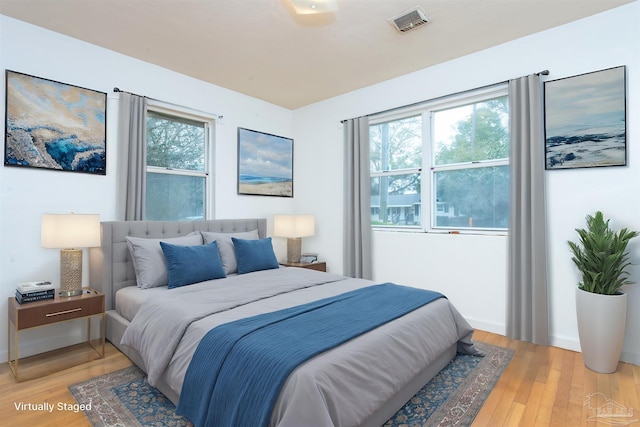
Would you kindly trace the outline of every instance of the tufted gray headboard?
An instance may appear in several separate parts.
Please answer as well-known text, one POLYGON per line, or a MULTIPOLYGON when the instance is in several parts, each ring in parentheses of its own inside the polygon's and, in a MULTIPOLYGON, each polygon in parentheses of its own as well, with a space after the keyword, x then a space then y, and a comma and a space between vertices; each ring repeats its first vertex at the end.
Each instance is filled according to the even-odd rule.
POLYGON ((123 221, 101 222, 102 242, 101 247, 91 248, 89 252, 90 272, 90 286, 105 294, 105 310, 114 310, 115 292, 124 287, 136 285, 135 273, 126 240, 127 236, 150 238, 168 238, 182 236, 195 231, 226 232, 240 232, 257 230, 261 239, 267 236, 267 224, 266 219, 254 219, 205 220, 197 221, 123 221))

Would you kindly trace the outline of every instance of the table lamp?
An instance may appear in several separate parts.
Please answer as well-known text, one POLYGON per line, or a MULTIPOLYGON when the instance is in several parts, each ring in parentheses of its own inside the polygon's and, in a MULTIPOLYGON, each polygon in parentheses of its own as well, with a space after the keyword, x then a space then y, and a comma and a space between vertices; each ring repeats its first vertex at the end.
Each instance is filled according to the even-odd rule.
POLYGON ((45 248, 55 248, 60 249, 60 296, 73 296, 82 294, 82 248, 100 246, 101 242, 99 215, 95 214, 44 214, 42 219, 41 238, 41 245, 45 248))
POLYGON ((274 237, 287 237, 287 262, 300 262, 301 252, 301 237, 314 236, 314 215, 274 215, 274 237))

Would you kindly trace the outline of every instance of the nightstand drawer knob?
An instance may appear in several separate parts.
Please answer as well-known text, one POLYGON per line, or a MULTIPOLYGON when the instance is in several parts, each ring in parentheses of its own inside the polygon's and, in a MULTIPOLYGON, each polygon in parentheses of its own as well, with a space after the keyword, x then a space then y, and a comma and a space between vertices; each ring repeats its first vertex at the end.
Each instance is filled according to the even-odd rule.
POLYGON ((76 309, 72 309, 58 312, 46 314, 46 317, 53 317, 59 315, 71 313, 76 312, 78 312, 82 310, 82 308, 74 308, 76 309))

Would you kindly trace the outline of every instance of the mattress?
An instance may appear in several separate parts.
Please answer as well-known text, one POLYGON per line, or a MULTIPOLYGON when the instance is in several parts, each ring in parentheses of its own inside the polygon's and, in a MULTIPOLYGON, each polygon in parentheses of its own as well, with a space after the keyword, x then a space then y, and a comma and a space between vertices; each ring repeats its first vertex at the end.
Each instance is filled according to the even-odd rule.
MULTIPOLYGON (((130 322, 134 317, 143 303, 149 299, 155 297, 159 297, 168 292, 169 290, 167 286, 163 286, 143 289, 136 286, 128 286, 117 291, 115 295, 115 309, 118 314, 130 322)), ((231 274, 227 277, 233 277, 237 274, 231 274)))
POLYGON ((167 286, 146 289, 142 289, 135 286, 131 286, 120 289, 116 292, 115 297, 116 304, 115 304, 117 313, 129 321, 131 321, 143 303, 150 298, 164 294, 168 291, 167 286))

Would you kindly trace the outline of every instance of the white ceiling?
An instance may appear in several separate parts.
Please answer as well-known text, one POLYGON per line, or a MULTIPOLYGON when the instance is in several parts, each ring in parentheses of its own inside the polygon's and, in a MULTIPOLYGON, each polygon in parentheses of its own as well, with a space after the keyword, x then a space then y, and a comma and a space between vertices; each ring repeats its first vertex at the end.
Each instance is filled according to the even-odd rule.
POLYGON ((295 15, 289 0, 0 0, 0 14, 24 21, 242 93, 291 109, 297 108, 518 38, 610 9, 637 0, 338 0, 339 10, 333 14, 295 15), (399 33, 387 20, 419 4, 431 18, 431 22, 407 33, 399 33))

